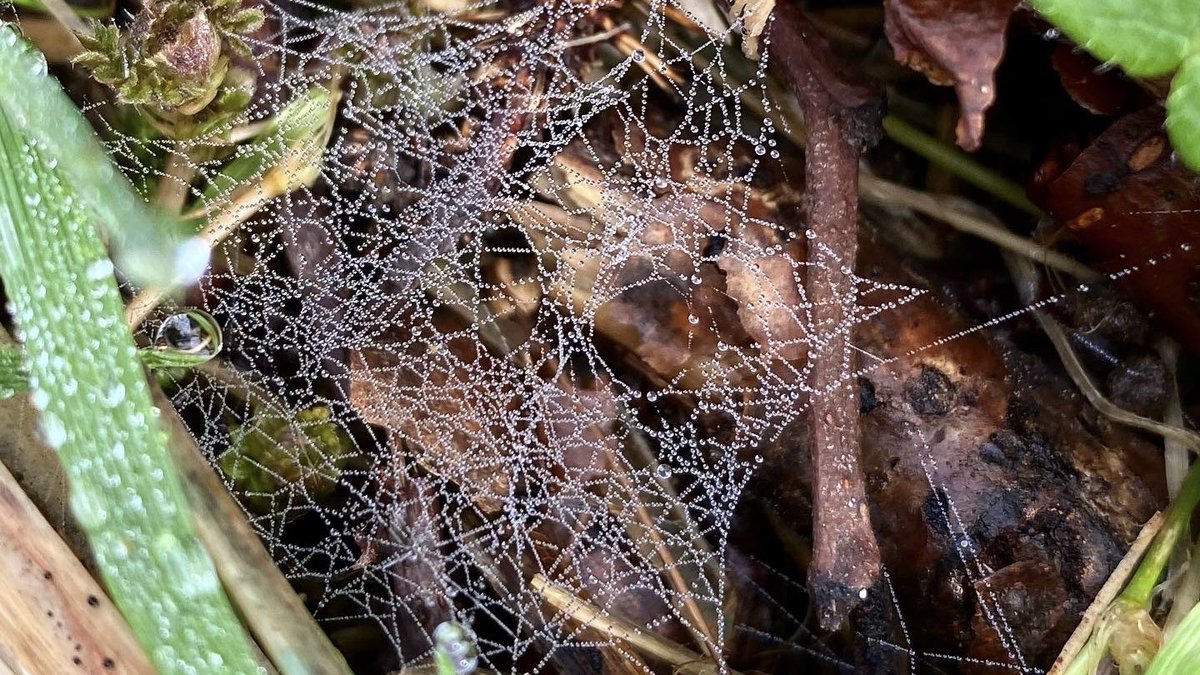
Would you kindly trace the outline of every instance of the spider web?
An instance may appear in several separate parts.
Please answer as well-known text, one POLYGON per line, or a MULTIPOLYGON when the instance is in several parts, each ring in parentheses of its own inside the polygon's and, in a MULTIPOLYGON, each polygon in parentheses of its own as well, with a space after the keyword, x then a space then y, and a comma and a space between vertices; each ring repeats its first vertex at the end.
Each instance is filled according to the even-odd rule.
MULTIPOLYGON (((824 246, 803 222, 803 165, 794 160, 795 119, 768 75, 770 49, 755 63, 738 54, 739 31, 696 2, 594 3, 389 5, 344 12, 309 3, 270 4, 267 28, 251 38, 258 71, 255 98, 240 125, 269 119, 316 86, 343 92, 315 181, 263 203, 216 249, 213 270, 186 303, 209 311, 224 330, 224 358, 170 383, 170 393, 275 558, 332 637, 366 671, 429 662, 438 626, 454 620, 475 634, 478 666, 501 672, 667 672, 709 665, 719 671, 1038 672, 1046 658, 1017 637, 1007 588, 998 586, 972 513, 959 511, 956 478, 975 469, 934 452, 943 440, 917 426, 903 430, 930 496, 923 506, 927 533, 890 533, 947 540, 951 564, 932 563, 923 583, 888 565, 867 603, 885 620, 856 622, 853 639, 829 638, 813 629, 800 560, 809 512, 786 514, 758 489, 784 470, 779 448, 802 449, 810 364, 834 338, 892 323, 931 292, 911 275, 869 273, 859 264, 851 321, 841 326, 814 326, 804 288, 806 246, 824 246), (997 641, 990 651, 921 638, 902 583, 934 593, 938 575, 983 622, 975 629, 997 641), (646 643, 680 649, 673 657, 649 656, 646 643), (641 629, 630 638, 621 620, 641 629)), ((892 377, 920 355, 1001 327, 1029 307, 995 320, 959 326, 902 347, 857 339, 847 378, 892 377)), ((213 214, 238 201, 216 189, 229 159, 202 140, 184 148, 197 174, 191 193, 213 214)), ((111 146, 131 166, 181 146, 124 136, 111 146)), ((1132 533, 1114 527, 1102 549, 1117 556, 1132 533)), ((826 248, 822 265, 851 266, 826 248)), ((1088 586, 1069 601, 1087 602, 1088 586)))

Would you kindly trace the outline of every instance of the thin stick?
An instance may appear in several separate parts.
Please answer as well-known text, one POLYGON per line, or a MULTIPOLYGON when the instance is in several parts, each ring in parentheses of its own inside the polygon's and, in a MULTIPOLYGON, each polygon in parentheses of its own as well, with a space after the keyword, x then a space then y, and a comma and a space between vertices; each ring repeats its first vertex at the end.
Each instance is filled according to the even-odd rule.
POLYGON ((676 675, 742 675, 737 671, 722 667, 698 653, 667 640, 625 619, 618 617, 554 584, 543 575, 537 573, 530 581, 530 585, 552 606, 584 626, 598 631, 626 643, 642 654, 671 665, 676 675))
POLYGON ((180 213, 186 201, 192 183, 197 173, 195 164, 178 150, 174 150, 167 156, 163 169, 164 174, 160 179, 156 187, 153 202, 162 209, 164 213, 175 215, 180 213))
POLYGON ((1072 346, 1064 329, 1052 316, 1037 307, 1038 272, 1027 258, 1007 253, 1004 257, 1016 285, 1019 297, 1028 306, 1033 307, 1033 314, 1055 348, 1068 374, 1089 403, 1102 414, 1116 422, 1152 433, 1177 442, 1194 451, 1200 451, 1200 435, 1188 429, 1167 424, 1128 411, 1111 402, 1098 389, 1072 346))
POLYGON ((1035 310, 1035 317, 1054 345, 1069 375, 1090 403, 1101 413, 1116 422, 1156 434, 1185 446, 1194 451, 1200 451, 1200 436, 1192 431, 1138 415, 1114 404, 1103 395, 1096 386, 1070 343, 1068 337, 1060 324, 1043 311, 1035 310))
MULTIPOLYGON (((645 503, 640 497, 638 488, 633 484, 628 473, 622 465, 610 456, 610 465, 615 471, 616 478, 631 499, 638 520, 652 544, 654 551, 661 560, 660 570, 681 599, 683 611, 691 617, 691 621, 684 623, 694 639, 711 658, 716 659, 719 654, 719 643, 710 623, 703 610, 696 600, 696 593, 689 586, 679 569, 679 564, 655 523, 645 503)), ((686 530, 692 530, 691 523, 687 522, 684 526, 686 530)), ((631 535, 630 539, 636 543, 636 538, 631 535)))
POLYGON ((858 233, 858 167, 864 132, 879 104, 875 89, 840 80, 840 71, 829 47, 796 6, 776 5, 767 32, 777 62, 799 99, 806 121, 805 169, 806 179, 805 199, 809 226, 817 235, 807 248, 808 271, 803 282, 814 332, 829 337, 810 348, 809 446, 813 464, 813 562, 808 571, 809 591, 816 603, 821 627, 834 631, 880 580, 880 555, 867 504, 860 454, 859 394, 857 381, 845 374, 853 372, 849 333, 857 296, 856 282, 852 272, 856 260, 858 233))

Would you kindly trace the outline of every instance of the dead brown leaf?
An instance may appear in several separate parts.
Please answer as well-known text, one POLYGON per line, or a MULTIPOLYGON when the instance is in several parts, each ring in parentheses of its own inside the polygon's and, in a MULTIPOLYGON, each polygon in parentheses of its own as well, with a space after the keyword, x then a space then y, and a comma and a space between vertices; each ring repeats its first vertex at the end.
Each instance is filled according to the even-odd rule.
POLYGON ((885 0, 885 31, 898 61, 924 74, 935 84, 955 86, 960 104, 960 118, 957 128, 957 143, 965 149, 974 151, 980 147, 984 131, 984 115, 996 97, 994 73, 1004 53, 1006 29, 1010 16, 1021 0, 885 0))

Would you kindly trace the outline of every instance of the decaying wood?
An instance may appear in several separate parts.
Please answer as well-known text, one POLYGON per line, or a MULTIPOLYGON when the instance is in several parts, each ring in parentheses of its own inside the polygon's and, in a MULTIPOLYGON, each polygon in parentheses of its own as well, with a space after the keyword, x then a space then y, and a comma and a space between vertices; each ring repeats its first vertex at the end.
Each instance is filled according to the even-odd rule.
POLYGON ((21 489, 7 468, 0 465, 0 582, 6 590, 0 605, 0 664, 14 672, 53 675, 61 673, 150 673, 154 672, 127 625, 96 582, 21 489))

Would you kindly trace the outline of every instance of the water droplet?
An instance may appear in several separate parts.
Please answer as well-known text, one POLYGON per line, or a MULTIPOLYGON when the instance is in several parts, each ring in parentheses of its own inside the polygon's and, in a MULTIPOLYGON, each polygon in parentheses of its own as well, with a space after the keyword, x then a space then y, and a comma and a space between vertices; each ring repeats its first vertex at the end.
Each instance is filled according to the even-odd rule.
POLYGON ((689 315, 688 320, 689 324, 695 325, 699 324, 700 320, 698 316, 694 315, 689 315))
POLYGON ((700 285, 702 282, 702 277, 697 274, 690 276, 690 280, 693 285, 700 285))
POLYGON ((108 512, 102 505, 101 501, 94 497, 90 488, 79 490, 72 490, 69 501, 75 518, 85 530, 95 529, 105 524, 108 519, 108 512))
POLYGON ((94 262, 87 267, 86 271, 86 275, 89 280, 96 281, 102 280, 112 275, 113 271, 113 266, 110 260, 106 259, 102 259, 94 262))
POLYGON ((219 324, 205 312, 193 309, 167 318, 159 327, 155 339, 155 348, 161 350, 171 350, 198 357, 212 357, 221 350, 222 338, 219 324))
POLYGON ((174 258, 175 276, 176 282, 181 285, 190 285, 200 279, 208 265, 210 254, 209 246, 200 237, 192 237, 177 248, 174 258))
POLYGON ((665 480, 670 478, 672 474, 671 468, 665 464, 659 464, 655 469, 655 475, 657 478, 665 480))
POLYGON ((113 408, 117 407, 125 398, 126 389, 122 383, 116 382, 111 385, 105 394, 102 402, 106 407, 113 408))
POLYGON ((810 240, 814 240, 817 236, 816 231, 810 228, 805 230, 805 237, 810 240))
POLYGON ((50 401, 50 395, 45 389, 37 389, 31 394, 30 401, 35 408, 40 411, 45 411, 50 401))
POLYGON ((756 145, 754 149, 755 154, 760 156, 765 155, 767 151, 765 147, 761 145, 756 145))
POLYGON ((57 449, 61 447, 67 440, 68 434, 65 426, 60 418, 52 412, 43 412, 41 418, 40 425, 40 430, 42 438, 46 444, 52 448, 57 449))
POLYGON ((639 48, 633 50, 630 56, 633 61, 639 63, 643 62, 645 59, 645 51, 639 48))

